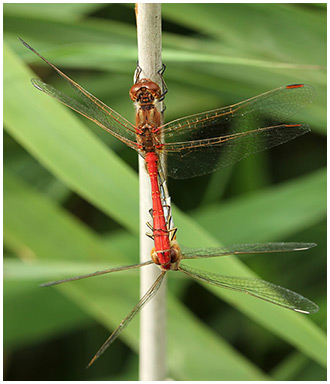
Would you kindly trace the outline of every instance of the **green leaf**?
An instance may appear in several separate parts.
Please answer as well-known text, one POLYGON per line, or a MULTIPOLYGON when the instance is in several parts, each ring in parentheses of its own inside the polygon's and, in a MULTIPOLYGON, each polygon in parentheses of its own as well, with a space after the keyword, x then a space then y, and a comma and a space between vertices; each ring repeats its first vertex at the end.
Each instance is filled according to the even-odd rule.
POLYGON ((8 348, 20 348, 25 347, 32 343, 42 342, 47 338, 55 337, 60 334, 64 334, 80 328, 84 328, 91 325, 91 321, 84 311, 83 311, 70 300, 67 299, 54 290, 43 290, 33 281, 25 281, 20 278, 12 281, 5 280, 4 289, 4 315, 3 319, 4 323, 4 345, 8 348), (22 319, 24 319, 24 326, 22 326, 22 319))
POLYGON ((225 244, 275 240, 286 238, 319 222, 326 217, 326 170, 322 169, 306 176, 283 184, 274 188, 266 189, 232 199, 223 203, 203 208, 192 213, 195 220, 204 228, 216 237, 220 237, 225 244), (253 216, 257 220, 250 220, 253 216))
POLYGON ((8 15, 21 15, 25 18, 31 17, 32 19, 37 16, 44 19, 50 18, 50 20, 58 19, 62 21, 66 19, 70 21, 81 18, 84 14, 89 13, 102 8, 102 4, 84 3, 77 3, 67 4, 67 7, 64 8, 61 4, 51 3, 44 4, 40 3, 31 4, 26 4, 22 3, 18 4, 12 4, 8 3, 4 5, 4 12, 8 15))

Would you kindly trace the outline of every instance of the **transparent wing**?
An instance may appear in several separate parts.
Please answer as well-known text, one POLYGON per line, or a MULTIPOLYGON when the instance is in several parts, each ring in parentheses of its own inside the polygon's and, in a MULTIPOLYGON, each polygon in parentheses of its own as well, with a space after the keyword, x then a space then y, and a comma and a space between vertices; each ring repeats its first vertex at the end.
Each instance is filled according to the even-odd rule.
POLYGON ((237 244, 219 248, 187 248, 181 246, 182 256, 183 259, 188 259, 205 258, 223 256, 237 254, 269 253, 294 251, 307 250, 316 246, 316 243, 289 242, 278 242, 276 243, 265 243, 243 244, 237 244))
POLYGON ((72 277, 50 282, 44 283, 39 286, 43 287, 47 287, 56 285, 68 282, 79 280, 91 277, 97 276, 114 272, 122 271, 126 270, 133 269, 148 265, 153 264, 153 260, 150 260, 143 263, 115 268, 113 268, 101 271, 98 271, 91 273, 83 275, 72 277))
POLYGON ((243 277, 239 277, 225 276, 213 273, 201 271, 181 264, 178 269, 191 277, 199 281, 220 287, 242 292, 283 307, 302 313, 309 314, 317 312, 319 308, 316 304, 299 294, 282 287, 263 280, 243 277))
POLYGON ((178 119, 164 125, 159 131, 163 132, 165 143, 163 149, 167 153, 168 163, 168 174, 175 178, 186 178, 206 174, 234 163, 254 153, 282 144, 303 134, 310 130, 307 125, 299 124, 284 124, 286 119, 297 112, 312 101, 315 94, 314 88, 308 85, 298 84, 278 88, 234 105, 178 119))
POLYGON ((226 133, 225 123, 238 119, 241 125, 236 127, 232 133, 238 133, 246 131, 249 129, 248 121, 259 122, 266 118, 270 125, 277 125, 296 113, 310 103, 311 103, 316 94, 315 89, 311 86, 304 84, 295 84, 280 87, 266 92, 241 102, 225 107, 192 115, 177 119, 163 125, 162 130, 166 138, 171 138, 174 134, 177 139, 180 135, 184 138, 187 133, 191 134, 202 129, 204 135, 210 137, 222 135, 226 133))
POLYGON ((137 314, 154 296, 157 293, 166 274, 166 272, 162 272, 158 277, 153 284, 146 293, 140 300, 138 303, 125 319, 122 321, 116 329, 110 336, 98 351, 88 365, 87 368, 91 366, 96 359, 102 354, 119 335, 123 330, 137 314))
POLYGON ((251 155, 271 148, 289 141, 310 131, 309 125, 286 125, 263 128, 258 130, 248 132, 241 135, 231 135, 227 138, 205 139, 182 143, 173 143, 170 147, 166 146, 163 149, 167 151, 168 171, 168 175, 176 179, 182 179, 204 175, 233 164, 251 155))
POLYGON ((83 104, 38 79, 32 79, 32 84, 38 89, 56 99, 63 104, 79 113, 95 123, 108 132, 122 141, 127 145, 137 150, 136 138, 134 125, 132 124, 119 114, 98 99, 83 88, 77 83, 71 79, 21 39, 22 43, 30 50, 40 57, 45 62, 55 70, 74 90, 79 96, 83 104))

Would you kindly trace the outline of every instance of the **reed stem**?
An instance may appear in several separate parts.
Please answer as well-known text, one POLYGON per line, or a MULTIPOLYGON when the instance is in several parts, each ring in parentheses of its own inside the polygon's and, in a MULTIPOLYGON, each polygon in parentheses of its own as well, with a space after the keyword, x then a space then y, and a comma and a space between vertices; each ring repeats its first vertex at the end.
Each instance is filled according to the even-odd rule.
MULTIPOLYGON (((140 350, 139 379, 142 381, 157 381, 164 380, 166 376, 166 286, 164 281, 162 286, 156 296, 147 305, 141 312, 140 321, 140 350)), ((161 51, 161 4, 149 4, 136 3, 136 10, 137 34, 139 64, 142 70, 140 78, 149 78, 157 83, 161 86, 158 72, 162 66, 161 51)), ((147 221, 152 221, 149 211, 152 206, 151 195, 151 188, 149 176, 146 170, 144 159, 139 156, 140 206, 140 261, 143 262, 150 260, 150 253, 154 242, 145 235, 147 229, 146 224, 147 221)), ((140 296, 144 295, 159 275, 160 269, 154 265, 140 271, 140 296)))

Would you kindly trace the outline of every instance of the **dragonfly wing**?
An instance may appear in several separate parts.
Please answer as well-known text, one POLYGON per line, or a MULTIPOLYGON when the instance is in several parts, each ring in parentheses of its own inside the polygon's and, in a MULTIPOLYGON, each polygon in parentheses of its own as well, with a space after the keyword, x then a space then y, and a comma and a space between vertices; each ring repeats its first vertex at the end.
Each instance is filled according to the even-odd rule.
POLYGON ((190 141, 183 143, 164 144, 164 149, 167 153, 168 165, 168 175, 176 179, 182 179, 204 175, 233 164, 251 155, 287 142, 310 131, 309 125, 296 124, 294 125, 284 125, 262 128, 240 134, 235 134, 224 137, 190 141))
POLYGON ((316 243, 288 242, 277 242, 275 243, 267 243, 237 244, 219 248, 216 247, 212 248, 192 248, 180 247, 182 252, 182 259, 188 259, 205 258, 223 256, 237 254, 269 253, 294 251, 307 250, 316 246, 316 243))
POLYGON ((119 325, 116 329, 110 336, 98 351, 88 365, 87 368, 91 366, 96 359, 102 354, 119 335, 123 330, 130 322, 148 302, 152 299, 159 289, 166 274, 164 270, 158 277, 153 284, 146 293, 140 300, 138 303, 123 321, 119 325))
MULTIPOLYGON (((227 130, 226 124, 237 120, 240 124, 233 127, 233 134, 250 130, 250 122, 261 124, 266 118, 270 125, 278 125, 284 123, 286 119, 293 115, 310 103, 311 103, 316 94, 315 89, 311 86, 304 84, 297 84, 284 86, 278 88, 261 94, 236 104, 180 118, 163 125, 162 131, 167 139, 172 143, 171 137, 180 138, 185 138, 187 133, 191 135, 197 132, 205 137, 215 137, 226 134, 227 130)), ((177 139, 174 141, 185 141, 182 139, 177 139)))
POLYGON ((186 178, 206 174, 223 167, 234 163, 253 153, 261 151, 286 142, 309 131, 309 126, 298 124, 283 124, 287 118, 294 114, 311 102, 315 94, 314 87, 301 84, 281 87, 234 105, 182 118, 166 124, 162 127, 165 143, 163 150, 167 152, 169 164, 168 169, 169 175, 175 178, 186 178))
POLYGON ((201 271, 181 264, 178 270, 180 270, 189 276, 199 281, 220 287, 242 292, 272 303, 301 313, 310 314, 317 312, 319 308, 316 304, 299 294, 277 285, 258 279, 243 277, 239 277, 225 276, 213 273, 201 271))
POLYGON ((122 271, 132 269, 139 268, 143 266, 153 264, 153 260, 150 260, 143 263, 132 265, 114 268, 109 269, 95 272, 83 275, 77 276, 72 277, 50 282, 44 283, 39 286, 43 287, 47 287, 56 285, 68 282, 79 280, 91 277, 97 276, 114 272, 122 271))
POLYGON ((36 88, 53 97, 68 107, 74 110, 94 122, 102 128, 122 141, 129 146, 137 150, 135 128, 130 122, 95 97, 70 78, 31 47, 25 42, 21 40, 24 45, 38 56, 58 73, 70 86, 79 96, 82 103, 70 97, 51 86, 37 79, 32 79, 32 83, 36 88))

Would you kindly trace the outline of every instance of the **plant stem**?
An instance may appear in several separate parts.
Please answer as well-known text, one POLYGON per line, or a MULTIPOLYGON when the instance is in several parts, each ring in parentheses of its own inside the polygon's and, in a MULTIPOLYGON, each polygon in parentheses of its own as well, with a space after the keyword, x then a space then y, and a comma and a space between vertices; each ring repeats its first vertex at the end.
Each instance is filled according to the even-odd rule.
MULTIPOLYGON (((140 366, 139 379, 142 381, 154 381, 164 380, 166 375, 166 287, 165 281, 157 294, 149 304, 141 311, 140 322, 140 366)), ((136 3, 136 10, 138 50, 139 64, 142 70, 140 78, 149 78, 157 83, 161 86, 158 72, 162 66, 161 53, 161 4, 149 4, 136 3)), ((149 211, 152 206, 151 195, 151 188, 149 176, 146 170, 144 159, 139 156, 140 229, 140 261, 144 262, 150 259, 150 253, 154 243, 145 235, 147 221, 152 221, 149 211)), ((140 295, 142 296, 150 287, 159 275, 159 268, 154 265, 146 268, 142 268, 140 272, 140 295)))

